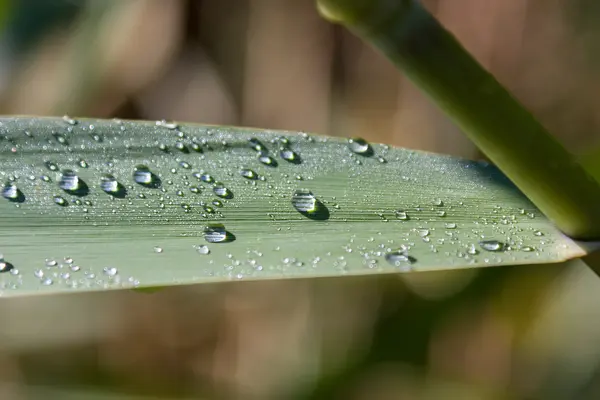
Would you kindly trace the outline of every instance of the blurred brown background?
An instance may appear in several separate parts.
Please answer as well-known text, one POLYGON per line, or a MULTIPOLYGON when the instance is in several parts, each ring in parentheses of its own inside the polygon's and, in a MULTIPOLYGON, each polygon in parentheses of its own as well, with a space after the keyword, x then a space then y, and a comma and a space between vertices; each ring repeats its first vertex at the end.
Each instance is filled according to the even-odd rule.
MULTIPOLYGON (((151 294, 129 292, 0 301, 0 398, 113 399, 180 398, 239 399, 600 399, 600 280, 578 262, 568 266, 535 266, 377 278, 232 284, 171 289, 151 294)), ((317 15, 313 0, 1 0, 0 5, 0 108, 2 113, 155 119, 300 130, 340 136, 361 136, 368 140, 474 158, 479 156, 473 145, 382 57, 341 28, 327 23, 317 15)), ((599 91, 600 5, 596 0, 427 0, 424 4, 575 153, 591 148, 599 138, 599 91)))

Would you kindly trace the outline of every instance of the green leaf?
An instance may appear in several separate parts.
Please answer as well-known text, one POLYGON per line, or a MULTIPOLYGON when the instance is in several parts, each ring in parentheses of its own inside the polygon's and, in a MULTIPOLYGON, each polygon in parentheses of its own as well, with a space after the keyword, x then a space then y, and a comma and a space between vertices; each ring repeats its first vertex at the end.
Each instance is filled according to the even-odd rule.
POLYGON ((112 289, 153 287, 221 281, 378 274, 516 264, 549 263, 584 256, 589 249, 561 234, 495 167, 484 163, 375 144, 292 132, 167 123, 20 117, 0 119, 0 175, 3 185, 0 200, 0 249, 6 265, 0 279, 3 296, 112 289), (263 148, 265 160, 273 161, 269 166, 260 161, 258 148, 263 148))

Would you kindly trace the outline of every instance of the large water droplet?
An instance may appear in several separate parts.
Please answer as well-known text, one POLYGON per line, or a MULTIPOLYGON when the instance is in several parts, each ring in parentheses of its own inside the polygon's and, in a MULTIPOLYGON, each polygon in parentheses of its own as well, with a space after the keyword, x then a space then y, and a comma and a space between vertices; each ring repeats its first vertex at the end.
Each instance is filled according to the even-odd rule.
POLYGON ((160 178, 153 173, 146 165, 140 164, 134 168, 133 178, 135 182, 145 187, 152 188, 156 188, 160 187, 161 183, 160 178))
POLYGON ((0 273, 3 273, 8 272, 14 269, 14 266, 10 263, 1 258, 0 259, 0 273))
POLYGON ((21 203, 25 201, 25 197, 23 193, 17 187, 14 182, 7 182, 4 186, 2 190, 2 196, 6 199, 11 202, 21 203))
POLYGON ((235 240, 235 236, 232 233, 228 232, 223 224, 208 224, 204 229, 204 237, 207 242, 212 243, 226 243, 235 240))
POLYGON ((480 241, 479 244, 481 248, 487 251, 496 252, 501 252, 505 250, 506 248, 506 244, 502 242, 495 240, 483 240, 485 241, 480 241))
POLYGON ((348 147, 353 153, 368 157, 373 156, 373 150, 369 143, 365 140, 361 138, 353 138, 348 140, 348 147))
POLYGON ((294 191, 291 200, 292 205, 298 212, 307 217, 314 220, 325 220, 329 219, 330 215, 329 211, 325 205, 315 197, 311 191, 304 189, 294 191))
POLYGON ((73 195, 80 196, 84 196, 89 193, 89 189, 86 183, 77 175, 75 171, 68 169, 62 171, 61 176, 59 182, 59 187, 68 193, 73 195))
POLYGON ((113 175, 109 174, 104 174, 101 178, 100 186, 103 191, 110 195, 115 197, 122 198, 126 196, 126 188, 121 184, 117 180, 113 175))
POLYGON ((213 191, 217 196, 222 198, 229 199, 233 198, 233 194, 228 188, 224 186, 224 184, 218 182, 214 184, 213 191))

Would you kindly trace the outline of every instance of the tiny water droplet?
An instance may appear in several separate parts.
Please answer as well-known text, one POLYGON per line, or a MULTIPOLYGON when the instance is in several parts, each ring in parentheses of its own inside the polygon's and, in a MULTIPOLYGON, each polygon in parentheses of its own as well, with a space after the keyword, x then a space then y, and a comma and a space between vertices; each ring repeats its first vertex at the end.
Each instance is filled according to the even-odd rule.
POLYGON ((455 229, 457 228, 457 224, 455 223, 446 223, 445 226, 446 229, 455 229))
POLYGON ((164 120, 157 121, 156 124, 157 126, 161 126, 166 128, 170 130, 174 130, 178 128, 178 124, 177 123, 172 121, 168 121, 163 119, 164 120))
POLYGON ((536 236, 544 236, 544 233, 539 230, 536 230, 532 233, 536 236))
POLYGON ((191 165, 188 162, 182 161, 179 164, 182 168, 187 169, 191 169, 191 165))
POLYGON ((373 156, 373 151, 369 143, 365 140, 361 138, 353 138, 348 140, 348 146, 351 151, 356 154, 364 156, 373 156))
POLYGON ((478 251, 474 244, 470 244, 467 249, 467 253, 471 255, 475 255, 479 254, 479 249, 478 251))
POLYGON ((495 240, 483 240, 485 241, 480 241, 479 244, 481 248, 487 251, 496 252, 500 252, 505 251, 506 247, 505 243, 495 240))
POLYGON ((266 148, 262 142, 256 138, 250 138, 248 141, 249 147, 258 152, 261 152, 266 150, 266 148))
POLYGON ((63 121, 72 126, 77 125, 78 121, 77 120, 72 118, 67 115, 65 115, 62 117, 63 121))
POLYGON ((88 168, 89 166, 88 162, 85 160, 82 159, 78 161, 78 165, 82 168, 88 168))
POLYGON ((161 247, 155 246, 153 249, 155 253, 162 253, 163 251, 163 249, 161 247))
POLYGON ((525 252, 531 252, 535 251, 535 248, 531 246, 522 246, 520 249, 525 252))

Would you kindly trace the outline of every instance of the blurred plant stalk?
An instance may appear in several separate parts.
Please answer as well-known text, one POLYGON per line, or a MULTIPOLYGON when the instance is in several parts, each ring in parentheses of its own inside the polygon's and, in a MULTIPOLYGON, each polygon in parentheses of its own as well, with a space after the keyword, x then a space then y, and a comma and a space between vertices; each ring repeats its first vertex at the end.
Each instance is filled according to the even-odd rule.
POLYGON ((461 129, 525 194, 545 214, 566 234, 576 239, 587 240, 600 240, 600 186, 548 131, 488 72, 469 54, 453 36, 416 0, 317 0, 319 10, 323 16, 333 22, 340 23, 380 50, 443 110, 461 129))

